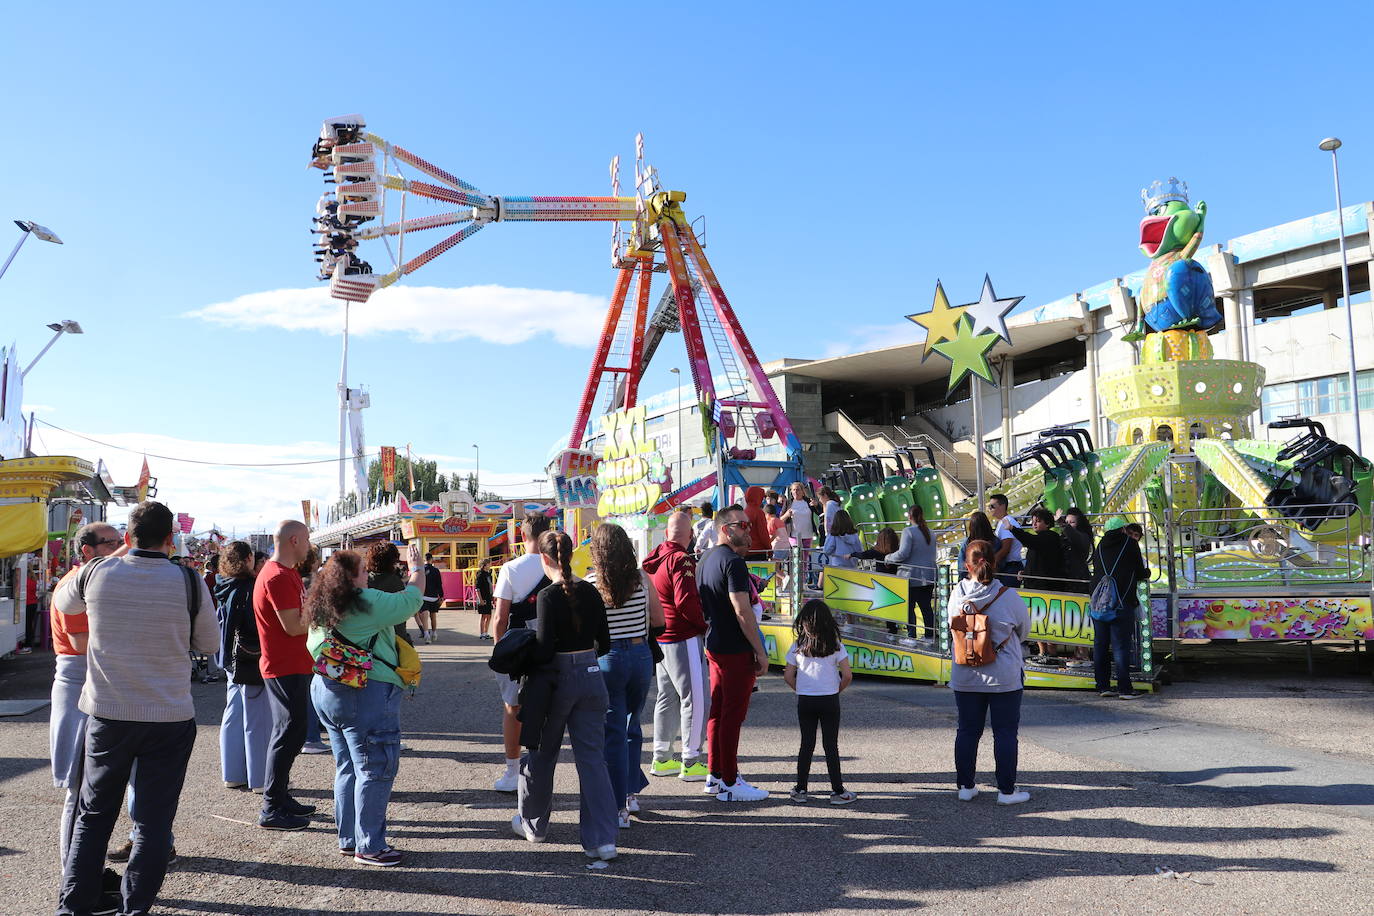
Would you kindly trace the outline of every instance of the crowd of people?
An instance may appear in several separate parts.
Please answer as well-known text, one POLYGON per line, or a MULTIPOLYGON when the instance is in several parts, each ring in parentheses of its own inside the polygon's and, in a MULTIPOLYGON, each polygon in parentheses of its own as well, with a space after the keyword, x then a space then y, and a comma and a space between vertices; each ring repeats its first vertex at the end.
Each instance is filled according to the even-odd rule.
MULTIPOLYGON (((53 782, 66 789, 60 846, 63 874, 58 914, 147 913, 176 854, 172 826, 196 734, 187 653, 211 654, 228 680, 219 737, 224 787, 262 794, 257 826, 274 831, 305 830, 316 810, 290 793, 292 764, 312 743, 335 758, 334 813, 339 853, 360 865, 395 867, 404 856, 387 841, 387 807, 400 759, 400 699, 420 667, 405 623, 415 618, 423 642, 435 641, 442 584, 438 572, 413 544, 403 559, 393 543, 333 552, 322 566, 304 523, 283 521, 265 558, 241 540, 223 545, 204 575, 171 561, 173 515, 160 503, 146 501, 132 510, 125 535, 103 522, 85 526, 75 537, 81 562, 54 587, 51 622, 57 664, 53 687, 51 747, 53 782), (124 848, 109 851, 111 835, 125 798, 134 827, 124 848), (106 866, 107 858, 128 861, 122 877, 106 866)), ((745 559, 777 551, 776 527, 785 525, 791 550, 819 532, 827 564, 864 562, 913 580, 904 641, 934 634, 935 539, 918 506, 901 534, 886 528, 864 552, 848 515, 824 487, 814 503, 798 485, 789 506, 763 492, 697 520, 685 507, 669 515, 665 540, 640 561, 624 528, 607 522, 594 529, 585 579, 572 574, 573 542, 542 514, 529 514, 521 526, 526 553, 502 565, 493 584, 485 562, 477 578, 479 634, 498 640, 492 657, 519 651, 520 667, 497 672, 505 768, 492 789, 516 795, 511 830, 524 841, 541 842, 549 835, 555 768, 565 737, 572 745, 579 783, 581 845, 592 860, 616 859, 618 832, 631 827, 651 778, 676 778, 725 803, 757 802, 770 796, 741 773, 739 742, 757 680, 771 663, 761 630, 760 587, 745 559), (645 761, 642 715, 651 691, 656 692, 650 757, 645 761)), ((956 655, 951 683, 959 719, 954 744, 958 798, 976 796, 976 750, 986 723, 992 727, 999 804, 1019 804, 1030 797, 1016 782, 1016 747, 1029 616, 1017 590, 1071 578, 1112 579, 1128 606, 1115 623, 1098 626, 1098 685, 1104 695, 1131 696, 1128 652, 1136 582, 1146 574, 1134 531, 1116 518, 1095 547, 1083 513, 1071 509, 1062 520, 1034 511, 1029 533, 1011 521, 1004 496, 992 496, 986 514, 972 513, 943 627, 973 612, 986 622, 976 654, 956 655), (1108 682, 1114 657, 1119 687, 1108 682)), ((812 598, 793 614, 794 642, 783 660, 783 680, 796 694, 798 749, 791 801, 810 801, 810 770, 819 731, 833 805, 858 799, 844 783, 839 747, 840 695, 853 680, 838 624, 825 601, 812 598)))

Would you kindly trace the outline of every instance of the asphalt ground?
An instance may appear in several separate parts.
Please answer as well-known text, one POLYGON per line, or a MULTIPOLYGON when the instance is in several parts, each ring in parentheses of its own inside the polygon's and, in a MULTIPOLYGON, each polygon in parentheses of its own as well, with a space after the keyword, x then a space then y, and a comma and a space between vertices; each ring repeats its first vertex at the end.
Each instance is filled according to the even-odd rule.
MULTIPOLYGON (((861 798, 849 807, 789 802, 796 743, 794 701, 776 670, 762 681, 741 740, 742 771, 775 794, 762 804, 721 804, 675 779, 652 779, 633 827, 621 832, 619 860, 591 871, 576 839, 576 772, 565 749, 549 842, 534 846, 510 834, 513 798, 489 789, 500 768, 498 699, 471 613, 444 612, 440 644, 419 649, 426 663, 424 685, 402 708, 405 751, 390 809, 390 840, 407 855, 403 867, 384 871, 339 858, 332 828, 332 759, 302 756, 293 773, 296 796, 321 807, 315 826, 303 833, 271 834, 253 826, 261 797, 223 788, 218 766, 217 728, 224 684, 193 685, 200 732, 175 826, 180 860, 167 875, 157 912, 253 916, 355 913, 418 914, 663 913, 811 914, 926 911, 937 913, 1369 913, 1374 829, 1374 692, 1365 657, 1333 656, 1308 678, 1299 653, 1276 664, 1189 663, 1160 695, 1129 702, 1041 690, 1027 694, 1021 732, 1021 782, 1035 797, 1023 806, 999 807, 988 789, 970 804, 954 799, 952 771, 953 703, 944 688, 875 678, 859 679, 844 696, 841 740, 846 782, 861 798)), ((51 914, 58 882, 57 832, 62 796, 51 784, 47 758, 47 709, 0 722, 0 914, 51 914)), ((0 661, 0 700, 46 697, 53 658, 38 655, 0 661)), ((816 760, 811 786, 823 787, 823 760, 816 760)), ((990 733, 981 750, 990 767, 990 733)))

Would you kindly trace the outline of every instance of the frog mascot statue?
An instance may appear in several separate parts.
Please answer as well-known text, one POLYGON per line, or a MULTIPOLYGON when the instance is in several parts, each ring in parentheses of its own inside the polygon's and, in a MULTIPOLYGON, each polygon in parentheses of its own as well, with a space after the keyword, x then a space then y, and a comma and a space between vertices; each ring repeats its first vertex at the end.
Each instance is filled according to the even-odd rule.
POLYGON ((1140 193, 1147 212, 1140 224, 1140 250, 1152 260, 1138 297, 1139 323, 1126 340, 1143 340, 1147 329, 1158 332, 1187 329, 1205 332, 1219 324, 1222 318, 1215 305, 1212 281, 1205 268, 1192 258, 1201 243, 1206 213, 1206 204, 1200 200, 1195 209, 1189 206, 1186 184, 1171 177, 1167 184, 1157 181, 1140 193))

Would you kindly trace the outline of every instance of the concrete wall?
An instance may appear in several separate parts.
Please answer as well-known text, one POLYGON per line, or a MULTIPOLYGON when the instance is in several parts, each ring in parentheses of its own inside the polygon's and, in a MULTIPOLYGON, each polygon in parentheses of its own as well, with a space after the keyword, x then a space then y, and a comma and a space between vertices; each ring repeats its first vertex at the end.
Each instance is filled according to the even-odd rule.
MULTIPOLYGON (((1250 350, 1254 359, 1266 368, 1266 385, 1324 377, 1348 372, 1349 358, 1347 319, 1344 307, 1270 321, 1250 328, 1250 350)), ((1360 371, 1374 368, 1374 304, 1363 302, 1353 306, 1357 366, 1360 371)), ((1328 435, 1354 448, 1354 424, 1348 410, 1337 414, 1316 414, 1312 417, 1326 424, 1328 435)), ((1366 454, 1374 454, 1374 409, 1361 410, 1360 425, 1366 454)), ((1271 432, 1257 425, 1255 436, 1280 441, 1293 437, 1292 431, 1280 430, 1271 432)))
POLYGON ((833 464, 851 458, 854 453, 839 437, 825 428, 822 412, 822 381, 811 377, 788 372, 769 378, 802 446, 805 471, 811 476, 818 477, 833 464))
MULTIPOLYGON (((1013 435, 1022 435, 1036 432, 1056 425, 1073 425, 1088 420, 1090 412, 1088 373, 1084 370, 1049 379, 1019 385, 1012 391, 1013 435)), ((950 431, 954 440, 969 439, 972 434, 971 402, 966 400, 950 406, 927 412, 926 417, 939 428, 950 431)), ((995 387, 983 385, 984 442, 1001 438, 1002 415, 1000 393, 995 387)))

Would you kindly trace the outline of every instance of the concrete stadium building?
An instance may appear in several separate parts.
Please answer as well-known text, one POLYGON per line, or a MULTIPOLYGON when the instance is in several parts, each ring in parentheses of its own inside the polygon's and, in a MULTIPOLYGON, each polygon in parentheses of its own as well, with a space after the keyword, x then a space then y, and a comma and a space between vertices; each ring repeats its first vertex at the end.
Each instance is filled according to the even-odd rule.
MULTIPOLYGON (((804 447, 807 472, 818 477, 834 463, 912 443, 931 449, 953 495, 970 490, 980 454, 991 482, 1000 477, 1000 463, 1049 426, 1066 425, 1089 429, 1095 443, 1113 443, 1117 434, 1096 391, 1098 375, 1134 363, 1136 345, 1122 339, 1136 326, 1136 295, 1146 273, 1143 268, 1020 311, 1007 321, 1014 343, 999 343, 990 355, 1000 385, 983 385, 984 439, 981 452, 973 444, 968 386, 946 399, 948 362, 937 358, 921 363, 921 344, 913 343, 815 360, 784 358, 765 367, 804 447)), ((1253 360, 1267 369, 1260 411, 1251 419, 1255 437, 1268 437, 1267 422, 1286 416, 1309 416, 1324 422, 1330 435, 1352 446, 1346 318, 1342 310, 1338 219, 1334 210, 1203 247, 1195 257, 1210 273, 1225 325, 1212 336, 1216 357, 1253 360)), ((1344 215, 1355 330, 1361 424, 1365 441, 1374 441, 1374 305, 1370 299, 1370 230, 1374 201, 1346 207, 1344 215)), ((644 401, 649 413, 648 430, 683 482, 710 472, 691 389, 658 393, 644 401)), ((1273 438, 1287 439, 1289 431, 1274 431, 1273 438)))

